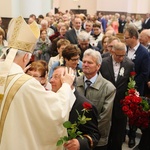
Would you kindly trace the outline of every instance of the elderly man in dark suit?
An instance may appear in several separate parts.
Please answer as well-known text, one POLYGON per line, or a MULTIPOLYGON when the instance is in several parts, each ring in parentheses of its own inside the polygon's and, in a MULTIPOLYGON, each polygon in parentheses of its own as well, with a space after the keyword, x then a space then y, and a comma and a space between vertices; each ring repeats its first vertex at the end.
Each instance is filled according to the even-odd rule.
MULTIPOLYGON (((76 99, 75 103, 74 103, 69 116, 69 121, 72 123, 74 123, 78 121, 78 116, 77 112, 78 110, 79 114, 82 114, 83 107, 83 103, 86 102, 87 102, 92 105, 92 108, 89 112, 84 115, 88 118, 89 118, 93 119, 89 121, 88 120, 86 124, 83 124, 78 127, 79 131, 81 131, 84 138, 78 137, 67 142, 67 144, 64 144, 64 147, 68 150, 90 150, 96 146, 100 137, 100 134, 98 128, 98 120, 97 122, 98 116, 97 109, 93 106, 90 101, 89 101, 83 96, 82 96, 75 90, 74 94, 75 94, 76 99)), ((65 68, 64 66, 60 66, 56 68, 55 69, 51 78, 50 81, 52 87, 52 91, 54 92, 57 92, 61 86, 61 76, 64 72, 65 68)), ((74 86, 71 87, 74 89, 74 86)))
MULTIPOLYGON (((124 34, 125 42, 128 48, 127 51, 127 55, 133 62, 135 66, 135 70, 136 74, 135 78, 137 89, 137 90, 140 94, 140 96, 143 96, 144 92, 144 87, 149 75, 149 69, 150 59, 148 51, 144 46, 140 44, 139 39, 139 34, 136 28, 132 26, 129 26, 125 29, 124 34)), ((132 126, 131 127, 130 125, 129 136, 129 142, 128 144, 131 149, 135 144, 136 130, 136 128, 132 126)))
POLYGON ((107 150, 107 146, 109 133, 110 129, 112 112, 113 104, 116 91, 116 90, 113 84, 109 81, 103 78, 101 74, 99 73, 99 69, 101 65, 102 61, 101 54, 97 51, 91 49, 87 49, 84 53, 83 59, 82 60, 83 62, 82 67, 84 75, 77 78, 77 82, 76 87, 77 89, 81 94, 86 96, 96 107, 97 108, 99 117, 98 118, 98 127, 101 134, 101 137, 98 143, 98 145, 92 150, 107 150))
POLYGON ((73 23, 73 28, 72 29, 67 31, 65 35, 66 39, 70 41, 71 44, 76 44, 77 46, 78 43, 77 36, 80 32, 81 30, 82 22, 81 18, 77 17, 75 17, 72 23, 73 23))
POLYGON ((127 91, 128 80, 129 81, 130 72, 133 71, 133 66, 134 66, 133 62, 126 57, 126 46, 124 43, 118 42, 113 45, 112 51, 112 55, 104 58, 101 66, 100 71, 103 77, 110 81, 116 88, 117 89, 116 94, 114 101, 112 116, 112 123, 109 138, 108 146, 108 150, 122 150, 122 143, 124 136, 126 127, 127 119, 122 110, 121 103, 125 96, 125 92, 127 91))
POLYGON ((150 13, 147 13, 146 16, 146 18, 142 25, 142 28, 145 29, 150 29, 150 13))

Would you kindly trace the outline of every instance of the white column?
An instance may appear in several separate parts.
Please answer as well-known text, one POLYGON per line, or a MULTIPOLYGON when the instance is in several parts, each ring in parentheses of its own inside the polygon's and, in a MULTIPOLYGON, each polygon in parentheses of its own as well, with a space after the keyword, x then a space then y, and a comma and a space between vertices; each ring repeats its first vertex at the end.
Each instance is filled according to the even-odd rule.
POLYGON ((20 0, 21 2, 20 1, 21 5, 21 12, 24 17, 28 18, 30 14, 35 14, 38 18, 38 14, 39 15, 41 14, 45 16, 47 12, 50 12, 51 10, 51 0, 20 0))
POLYGON ((53 0, 0 0, 0 16, 5 17, 16 17, 21 15, 22 16, 25 18, 28 18, 30 14, 35 14, 36 16, 41 15, 39 14, 45 15, 46 13, 51 11, 51 6, 52 8, 51 1, 53 0))

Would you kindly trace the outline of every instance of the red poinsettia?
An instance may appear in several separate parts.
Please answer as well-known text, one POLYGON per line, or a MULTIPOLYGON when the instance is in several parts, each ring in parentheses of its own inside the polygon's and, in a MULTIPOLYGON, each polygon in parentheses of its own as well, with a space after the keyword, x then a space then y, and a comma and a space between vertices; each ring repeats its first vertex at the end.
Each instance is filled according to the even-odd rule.
POLYGON ((149 101, 148 99, 144 97, 140 97, 139 94, 135 88, 135 84, 134 77, 136 74, 135 72, 132 72, 130 73, 131 77, 129 79, 127 95, 125 97, 122 101, 122 109, 125 115, 126 114, 128 116, 129 120, 129 124, 140 128, 147 128, 150 124, 150 106, 149 101))

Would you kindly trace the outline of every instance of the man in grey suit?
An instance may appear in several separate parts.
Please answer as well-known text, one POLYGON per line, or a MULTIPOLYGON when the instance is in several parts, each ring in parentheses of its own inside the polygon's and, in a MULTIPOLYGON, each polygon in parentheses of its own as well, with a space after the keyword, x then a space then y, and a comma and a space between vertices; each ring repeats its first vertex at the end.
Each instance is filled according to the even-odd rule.
POLYGON ((113 84, 107 80, 102 77, 100 73, 97 72, 99 71, 102 61, 102 60, 101 56, 99 52, 91 49, 87 49, 84 53, 83 58, 83 63, 82 67, 84 75, 77 78, 77 82, 76 87, 80 94, 85 95, 96 107, 98 111, 99 118, 98 119, 98 125, 101 136, 100 140, 98 144, 94 150, 107 150, 108 135, 109 135, 111 120, 113 103, 116 91, 116 90, 113 84))
POLYGON ((66 39, 70 41, 71 44, 76 44, 77 45, 78 44, 77 35, 80 33, 82 24, 81 18, 77 17, 75 17, 72 23, 73 23, 73 28, 72 29, 67 31, 65 35, 66 39))
POLYGON ((112 56, 110 56, 103 58, 102 67, 101 65, 100 71, 103 77, 110 81, 116 88, 116 95, 114 101, 112 116, 112 123, 109 138, 108 146, 108 150, 122 150, 122 142, 125 135, 126 125, 127 121, 127 117, 124 114, 122 110, 121 103, 125 96, 125 92, 127 91, 127 87, 129 79, 130 73, 133 69, 134 63, 124 55, 126 55, 126 46, 124 43, 118 42, 113 45, 112 52, 112 56))

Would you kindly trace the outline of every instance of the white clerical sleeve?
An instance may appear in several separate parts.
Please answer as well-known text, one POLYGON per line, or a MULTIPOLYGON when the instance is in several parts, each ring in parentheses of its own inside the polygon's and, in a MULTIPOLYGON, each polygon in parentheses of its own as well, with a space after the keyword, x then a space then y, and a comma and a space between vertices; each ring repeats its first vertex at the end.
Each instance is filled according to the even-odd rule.
POLYGON ((50 91, 46 91, 40 84, 37 80, 33 78, 25 83, 18 91, 14 97, 12 101, 11 105, 8 111, 7 117, 5 121, 0 149, 5 149, 14 150, 19 149, 23 150, 27 149, 40 150, 62 150, 63 148, 62 146, 58 147, 56 145, 57 141, 63 136, 67 135, 67 130, 63 127, 63 123, 68 120, 71 107, 75 100, 75 96, 74 96, 73 92, 68 84, 64 83, 57 93, 50 91))

